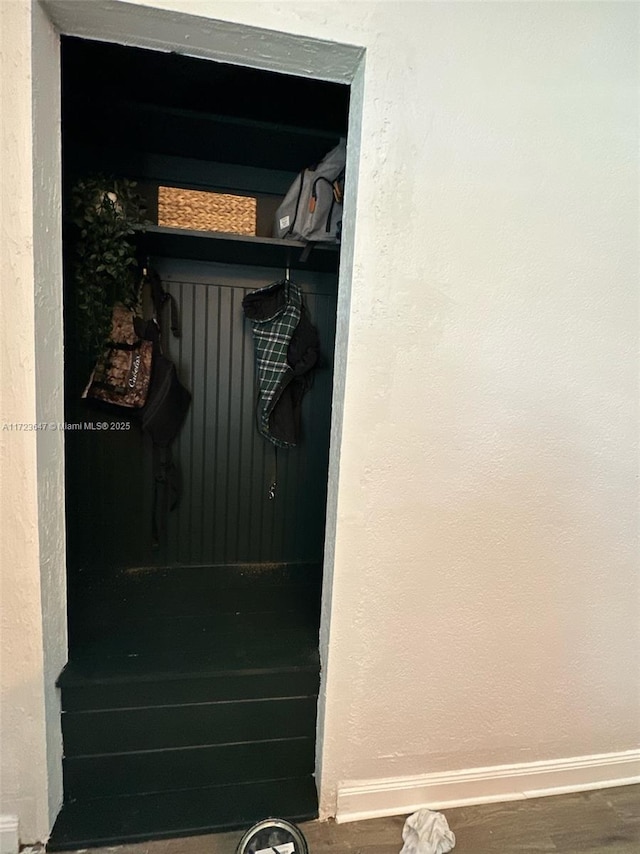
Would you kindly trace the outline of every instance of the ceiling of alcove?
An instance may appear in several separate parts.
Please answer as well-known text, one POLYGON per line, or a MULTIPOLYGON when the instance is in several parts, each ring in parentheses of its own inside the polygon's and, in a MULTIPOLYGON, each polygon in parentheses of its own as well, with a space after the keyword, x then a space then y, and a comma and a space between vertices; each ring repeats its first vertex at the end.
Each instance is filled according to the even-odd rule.
POLYGON ((347 85, 287 75, 189 57, 173 53, 166 53, 102 42, 63 37, 63 84, 66 91, 89 106, 94 101, 125 100, 159 106, 267 122, 274 122, 304 128, 346 133, 350 90, 347 85))

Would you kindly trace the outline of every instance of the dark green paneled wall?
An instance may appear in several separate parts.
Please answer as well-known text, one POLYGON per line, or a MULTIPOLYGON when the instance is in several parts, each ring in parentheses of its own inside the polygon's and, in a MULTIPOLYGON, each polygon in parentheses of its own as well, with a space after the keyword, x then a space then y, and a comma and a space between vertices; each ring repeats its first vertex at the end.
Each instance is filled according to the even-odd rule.
MULTIPOLYGON (((244 319, 241 304, 244 294, 282 278, 283 271, 264 268, 239 267, 158 257, 152 260, 179 305, 182 337, 175 339, 164 329, 166 353, 176 362, 182 380, 192 393, 192 406, 173 451, 182 477, 182 497, 178 508, 170 514, 160 549, 151 548, 152 451, 135 423, 130 430, 67 431, 69 553, 71 565, 91 573, 101 568, 159 565, 202 565, 253 562, 321 561, 323 547, 336 307, 336 277, 328 274, 298 272, 293 278, 303 291, 311 320, 318 328, 321 344, 321 361, 303 405, 303 434, 298 448, 277 451, 277 492, 274 501, 267 496, 275 459, 274 448, 258 434, 255 423, 254 355, 250 324, 244 319)), ((82 405, 70 395, 67 420, 108 422, 113 426, 125 419, 82 405)))

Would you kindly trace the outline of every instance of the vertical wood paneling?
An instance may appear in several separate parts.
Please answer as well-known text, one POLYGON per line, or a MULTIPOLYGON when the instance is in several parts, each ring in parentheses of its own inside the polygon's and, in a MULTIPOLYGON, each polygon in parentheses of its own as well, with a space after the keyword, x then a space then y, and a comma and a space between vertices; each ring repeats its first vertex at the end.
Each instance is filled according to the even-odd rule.
MULTIPOLYGON (((202 551, 202 563, 206 562, 206 556, 213 554, 213 549, 216 538, 215 520, 218 500, 215 487, 215 476, 218 447, 218 430, 207 429, 204 425, 202 442, 205 449, 203 477, 204 485, 204 497, 201 512, 203 530, 202 551)), ((221 308, 220 289, 207 289, 208 304, 207 319, 207 329, 212 330, 214 335, 208 335, 207 352, 207 369, 205 383, 207 394, 207 414, 210 424, 217 424, 220 409, 218 376, 220 359, 218 330, 220 323, 220 314, 221 308)))
POLYGON ((217 421, 208 426, 212 434, 216 437, 217 451, 213 470, 207 473, 214 479, 216 499, 216 512, 214 518, 213 563, 224 562, 226 548, 225 539, 227 511, 228 507, 226 499, 228 480, 229 452, 229 422, 228 415, 230 393, 230 366, 229 352, 231 344, 231 335, 230 324, 231 320, 230 293, 229 288, 220 288, 220 310, 218 326, 216 332, 219 350, 219 366, 216 380, 218 388, 218 416, 217 421))
POLYGON ((191 327, 191 388, 192 394, 190 430, 188 434, 189 442, 189 483, 184 485, 189 488, 191 503, 191 512, 188 522, 188 542, 186 549, 189 564, 201 562, 202 540, 202 512, 204 481, 204 468, 203 441, 206 436, 207 412, 207 400, 206 389, 208 337, 206 333, 206 313, 207 289, 200 288, 193 291, 193 315, 191 327))
POLYGON ((193 336, 195 311, 194 307, 195 289, 183 285, 180 290, 180 313, 182 334, 176 342, 164 329, 165 350, 175 360, 180 375, 193 395, 190 408, 175 447, 175 456, 178 461, 181 475, 182 491, 180 502, 180 512, 172 512, 169 518, 169 525, 175 528, 175 549, 167 555, 169 563, 190 564, 191 526, 193 507, 192 485, 193 475, 193 459, 191 451, 195 426, 194 422, 200 408, 199 403, 193 396, 194 388, 197 398, 200 388, 193 369, 194 347, 194 340, 193 336), (172 346, 177 343, 177 352, 175 356, 172 346))
MULTIPOLYGON (((254 438, 255 427, 254 414, 254 377, 253 344, 243 322, 242 331, 242 381, 240 435, 240 457, 239 478, 240 486, 238 508, 238 518, 246 521, 237 526, 236 534, 235 551, 238 562, 248 562, 253 552, 252 545, 254 538, 254 503, 257 499, 256 478, 254 469, 256 458, 254 438)), ((237 293, 240 299, 248 293, 248 289, 244 288, 237 293)))
POLYGON ((151 526, 153 483, 151 444, 136 428, 128 435, 104 434, 99 441, 90 433, 68 438, 69 450, 77 448, 77 458, 69 463, 70 484, 68 499, 82 507, 84 522, 90 533, 85 537, 79 524, 74 535, 78 564, 91 558, 89 543, 102 542, 99 560, 109 566, 176 565, 205 565, 231 563, 320 561, 323 549, 336 298, 330 291, 332 277, 296 275, 295 281, 303 289, 309 316, 320 332, 321 361, 304 401, 302 438, 298 448, 278 450, 276 498, 269 501, 268 491, 274 465, 274 448, 257 433, 255 409, 256 399, 254 351, 251 327, 242 314, 242 299, 250 290, 270 284, 282 274, 278 271, 262 271, 260 277, 254 268, 228 268, 221 273, 218 265, 158 259, 154 260, 166 287, 177 298, 182 334, 177 340, 170 334, 168 313, 164 319, 163 346, 193 396, 189 412, 172 452, 181 472, 182 492, 179 507, 168 516, 165 535, 158 551, 151 548, 151 526))
POLYGON ((242 327, 238 320, 242 313, 241 303, 242 293, 239 289, 230 289, 230 307, 229 328, 230 332, 229 349, 229 404, 228 419, 229 423, 228 440, 228 474, 226 498, 227 512, 225 534, 225 562, 237 561, 236 543, 238 530, 242 523, 238 513, 241 473, 241 443, 242 369, 243 344, 242 327))

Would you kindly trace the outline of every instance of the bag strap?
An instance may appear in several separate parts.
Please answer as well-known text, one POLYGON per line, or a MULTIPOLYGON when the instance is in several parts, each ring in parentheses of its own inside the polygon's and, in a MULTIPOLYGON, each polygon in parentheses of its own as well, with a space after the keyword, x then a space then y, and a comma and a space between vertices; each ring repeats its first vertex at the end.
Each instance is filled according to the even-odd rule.
POLYGON ((170 328, 174 337, 180 338, 180 331, 177 302, 172 294, 164 290, 161 279, 156 270, 148 266, 143 269, 140 288, 142 293, 145 286, 149 285, 151 296, 151 300, 153 307, 153 317, 159 329, 161 328, 161 321, 164 309, 168 302, 170 309, 170 328))
POLYGON ((111 350, 118 350, 127 351, 131 352, 140 348, 143 340, 139 339, 131 344, 124 342, 108 342, 106 349, 111 350))
MULTIPOLYGON (((158 549, 166 531, 166 521, 168 513, 175 509, 179 501, 181 493, 180 480, 178 468, 173 459, 170 446, 161 446, 153 442, 152 447, 154 480, 152 506, 152 548, 158 549)), ((170 307, 170 328, 174 337, 180 338, 180 329, 177 303, 173 295, 165 290, 158 272, 147 264, 143 269, 140 287, 141 297, 145 287, 149 287, 154 316, 146 321, 146 339, 152 341, 154 348, 154 354, 162 351, 160 335, 162 316, 167 305, 170 307)))
POLYGON ((269 480, 268 496, 269 500, 274 500, 276 496, 278 484, 278 449, 276 445, 272 445, 273 449, 273 455, 271 465, 271 473, 269 480))
POLYGON ((155 549, 159 548, 161 539, 164 535, 166 528, 166 518, 168 513, 175 509, 180 497, 180 488, 178 468, 173 460, 170 446, 163 447, 153 444, 153 466, 154 482, 152 520, 152 547, 155 549))

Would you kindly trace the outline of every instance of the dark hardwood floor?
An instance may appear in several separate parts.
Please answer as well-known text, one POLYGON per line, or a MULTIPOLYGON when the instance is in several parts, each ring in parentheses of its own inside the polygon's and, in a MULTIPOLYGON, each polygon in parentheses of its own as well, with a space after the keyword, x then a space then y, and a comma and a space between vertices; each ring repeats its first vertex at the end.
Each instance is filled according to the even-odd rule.
MULTIPOLYGON (((444 810, 449 825, 456 835, 455 854, 521 854, 525 852, 560 852, 564 854, 638 854, 640 850, 640 785, 521 801, 444 810)), ((338 825, 332 822, 311 822, 301 825, 309 844, 310 854, 342 854, 398 854, 402 846, 402 828, 406 817, 398 816, 338 825)), ((228 833, 121 846, 117 854, 226 854, 233 854, 242 832, 228 833)), ((100 854, 105 849, 96 849, 96 854, 100 854)))

